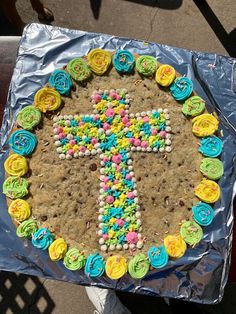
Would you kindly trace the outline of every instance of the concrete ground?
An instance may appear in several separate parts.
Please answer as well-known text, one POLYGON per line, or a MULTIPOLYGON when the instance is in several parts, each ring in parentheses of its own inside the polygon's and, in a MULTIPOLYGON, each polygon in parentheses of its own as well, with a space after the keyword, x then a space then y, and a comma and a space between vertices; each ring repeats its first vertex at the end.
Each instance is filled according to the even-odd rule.
MULTIPOLYGON (((213 0, 185 0, 161 0, 157 1, 151 0, 92 0, 88 1, 82 0, 69 0, 65 1, 59 0, 45 0, 44 3, 53 11, 55 19, 53 25, 89 31, 106 33, 162 43, 200 51, 214 52, 226 55, 236 56, 236 34, 235 23, 236 1, 232 0, 217 1, 213 0)), ((27 314, 49 313, 58 314, 91 314, 94 309, 87 297, 84 288, 71 284, 10 273, 0 272, 0 314, 27 314)), ((161 299, 134 295, 120 294, 122 301, 136 314, 161 313, 165 314, 174 313, 161 299)), ((227 284, 225 291, 225 296, 220 304, 212 306, 199 306, 195 309, 189 308, 188 304, 183 307, 182 303, 174 305, 175 310, 186 309, 193 313, 236 314, 236 284, 227 284)), ((37 15, 32 9, 29 0, 17 0, 18 11, 26 23, 37 21, 37 15)), ((0 35, 15 35, 15 29, 0 14, 0 35)))

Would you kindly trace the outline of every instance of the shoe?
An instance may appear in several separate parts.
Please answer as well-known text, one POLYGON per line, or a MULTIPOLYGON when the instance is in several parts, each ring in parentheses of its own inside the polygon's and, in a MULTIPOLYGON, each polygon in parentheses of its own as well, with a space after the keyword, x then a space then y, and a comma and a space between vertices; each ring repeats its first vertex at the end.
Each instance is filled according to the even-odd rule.
MULTIPOLYGON (((97 310, 99 314, 131 314, 131 313, 121 302, 117 296, 116 297, 115 291, 107 289, 103 289, 95 287, 85 287, 88 296, 90 300, 93 304, 97 310)), ((95 311, 94 314, 96 313, 95 311)))

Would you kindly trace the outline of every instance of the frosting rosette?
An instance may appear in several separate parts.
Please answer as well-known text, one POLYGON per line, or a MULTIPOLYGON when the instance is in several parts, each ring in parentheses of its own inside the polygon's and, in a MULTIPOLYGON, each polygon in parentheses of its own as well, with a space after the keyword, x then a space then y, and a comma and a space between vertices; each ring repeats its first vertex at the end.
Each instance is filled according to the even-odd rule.
POLYGON ((17 154, 11 154, 6 160, 4 163, 4 167, 6 172, 11 175, 14 176, 24 176, 28 171, 28 166, 27 161, 25 157, 17 154))
POLYGON ((48 87, 44 87, 37 91, 36 95, 35 93, 34 102, 34 106, 44 113, 48 111, 52 111, 56 110, 60 107, 61 103, 61 97, 59 93, 53 88, 48 87))
POLYGON ((64 258, 63 263, 67 269, 72 270, 72 271, 79 270, 85 266, 86 260, 85 256, 76 248, 72 248, 68 250, 64 258))
POLYGON ((187 117, 188 116, 194 117, 199 115, 203 113, 205 109, 205 103, 203 99, 201 97, 197 96, 193 96, 189 98, 184 102, 182 109, 183 115, 184 113, 187 117))
POLYGON ((218 128, 219 121, 212 115, 210 114, 203 114, 194 118, 193 117, 192 123, 193 123, 192 127, 192 131, 194 134, 195 135, 199 137, 204 137, 209 136, 214 134, 218 128))
POLYGON ((157 83, 162 86, 165 87, 171 85, 174 80, 176 76, 176 72, 174 68, 172 66, 165 64, 163 64, 157 69, 155 77, 157 83))
POLYGON ((158 63, 156 59, 152 56, 146 55, 141 55, 136 61, 136 68, 138 72, 142 75, 146 76, 150 76, 154 75, 158 67, 158 63))
POLYGON ((212 180, 216 180, 220 179, 223 175, 224 171, 224 167, 222 162, 219 159, 215 158, 203 158, 200 165, 200 171, 201 171, 203 175, 212 180))
POLYGON ((196 188, 195 191, 195 195, 202 201, 208 203, 214 203, 219 199, 220 195, 220 189, 219 185, 215 182, 204 178, 196 188))
POLYGON ((38 228, 37 221, 33 219, 29 219, 24 221, 17 227, 16 232, 17 236, 20 237, 30 238, 37 230, 38 228))
POLYGON ((150 264, 149 263, 148 258, 142 253, 138 253, 140 254, 136 254, 129 262, 128 267, 129 274, 130 274, 132 278, 136 279, 140 279, 144 277, 148 273, 150 264))
POLYGON ((40 249, 45 250, 50 246, 54 239, 54 237, 52 233, 46 228, 41 228, 35 232, 32 236, 32 242, 33 246, 34 246, 40 249))
POLYGON ((59 238, 55 240, 50 244, 50 245, 48 249, 49 253, 49 257, 50 257, 52 261, 58 261, 62 259, 65 255, 67 251, 67 244, 63 238, 59 238))
POLYGON ((218 137, 214 136, 211 136, 201 139, 200 143, 199 152, 201 152, 204 156, 209 157, 217 157, 221 154, 223 146, 223 144, 221 140, 218 137))
POLYGON ((109 278, 115 280, 121 278, 126 273, 128 268, 127 265, 126 259, 122 256, 116 255, 115 255, 108 257, 108 258, 106 262, 106 273, 109 278))
POLYGON ((87 56, 88 62, 88 64, 90 68, 95 74, 99 75, 103 75, 108 69, 111 63, 111 55, 109 52, 102 49, 97 48, 90 51, 87 56))
POLYGON ((22 198, 26 195, 28 194, 28 181, 24 178, 20 177, 10 176, 4 181, 3 186, 3 193, 8 197, 12 199, 22 198))
POLYGON ((126 50, 117 50, 113 56, 112 61, 115 68, 119 73, 129 74, 134 68, 135 64, 135 59, 133 55, 133 54, 126 50))
POLYGON ((62 95, 68 96, 72 87, 72 81, 70 76, 66 71, 59 69, 55 69, 50 76, 49 81, 49 85, 51 88, 55 88, 59 94, 60 93, 62 95))
POLYGON ((186 243, 192 246, 197 245, 195 244, 199 243, 203 236, 203 231, 201 227, 194 221, 190 220, 191 221, 185 221, 181 226, 180 230, 180 234, 186 243))
POLYGON ((102 276, 105 270, 105 265, 103 257, 98 253, 94 254, 90 254, 87 258, 85 268, 85 274, 89 277, 94 278, 102 276))
POLYGON ((185 77, 178 77, 180 78, 176 78, 173 84, 171 85, 170 90, 171 93, 175 100, 176 99, 178 101, 185 100, 192 94, 193 90, 193 84, 191 80, 189 78, 185 77))
POLYGON ((179 235, 168 235, 168 236, 164 238, 164 245, 167 252, 170 257, 179 258, 183 256, 185 252, 187 247, 185 242, 181 236, 179 235))
POLYGON ((210 225, 214 217, 214 213, 213 209, 210 205, 203 202, 199 202, 199 203, 192 207, 192 211, 194 220, 199 224, 203 226, 207 226, 210 225))
POLYGON ((32 154, 33 150, 34 151, 37 144, 37 139, 35 135, 30 132, 26 130, 18 130, 14 132, 10 135, 9 142, 11 148, 14 152, 14 153, 25 156, 32 154))
POLYGON ((76 59, 72 59, 67 65, 67 68, 66 68, 68 72, 74 80, 79 82, 87 80, 91 75, 91 72, 86 62, 81 58, 74 58, 76 59))
POLYGON ((155 247, 153 246, 149 248, 148 252, 148 256, 150 263, 153 268, 161 268, 165 266, 168 262, 168 255, 166 250, 164 246, 155 247))
POLYGON ((19 126, 26 130, 31 130, 40 123, 41 119, 41 113, 38 109, 31 105, 25 107, 18 113, 16 121, 19 126))
POLYGON ((29 218, 31 214, 31 207, 28 202, 22 199, 17 199, 13 201, 12 201, 9 206, 8 208, 8 212, 12 218, 20 222, 21 222, 29 218))

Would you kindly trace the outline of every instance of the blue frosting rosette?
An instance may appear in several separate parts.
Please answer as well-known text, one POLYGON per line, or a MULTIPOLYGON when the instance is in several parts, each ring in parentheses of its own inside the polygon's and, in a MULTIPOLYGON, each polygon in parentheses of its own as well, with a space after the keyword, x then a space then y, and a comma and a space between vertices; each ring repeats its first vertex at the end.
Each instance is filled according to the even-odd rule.
POLYGON ((217 157, 221 154, 223 146, 223 144, 221 140, 218 137, 214 136, 210 136, 202 139, 200 142, 199 152, 201 152, 204 156, 209 157, 213 157, 211 158, 217 157))
POLYGON ((153 247, 150 247, 147 254, 148 254, 148 256, 150 263, 153 268, 161 268, 165 266, 168 262, 168 255, 166 251, 164 246, 160 246, 156 247, 152 246, 153 247))
POLYGON ((54 237, 52 233, 46 228, 41 228, 33 234, 32 239, 32 244, 36 247, 40 249, 45 250, 50 246, 54 239, 54 237))
POLYGON ((170 91, 173 97, 178 101, 185 100, 192 94, 193 90, 193 84, 191 80, 189 78, 185 77, 179 77, 181 78, 176 78, 176 79, 170 88, 170 91))
POLYGON ((118 72, 123 73, 129 73, 134 69, 135 63, 135 59, 133 55, 129 51, 125 50, 119 50, 115 52, 115 53, 112 60, 113 65, 118 72))
POLYGON ((49 79, 49 83, 50 87, 54 88, 62 95, 68 96, 70 93, 70 92, 72 85, 72 81, 70 76, 67 72, 63 70, 58 69, 53 71, 49 79))
POLYGON ((13 132, 9 139, 9 143, 11 147, 11 148, 14 152, 14 153, 25 156, 30 155, 34 150, 37 144, 37 139, 35 135, 30 132, 26 130, 20 130, 13 132))
POLYGON ((199 202, 198 204, 192 207, 193 217, 194 219, 199 225, 206 226, 210 225, 214 217, 214 213, 213 209, 210 205, 203 202, 199 202))
POLYGON ((105 269, 105 264, 103 258, 100 254, 96 253, 97 254, 92 254, 88 256, 85 267, 85 274, 89 277, 96 278, 94 277, 99 277, 104 273, 105 269))

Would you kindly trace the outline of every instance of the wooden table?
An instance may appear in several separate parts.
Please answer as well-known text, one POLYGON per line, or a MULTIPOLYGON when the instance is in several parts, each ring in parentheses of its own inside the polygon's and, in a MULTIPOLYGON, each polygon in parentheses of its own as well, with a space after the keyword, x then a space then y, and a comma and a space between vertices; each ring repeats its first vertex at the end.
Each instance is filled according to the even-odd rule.
MULTIPOLYGON (((15 63, 18 45, 19 45, 20 37, 0 37, 0 67, 1 71, 0 80, 0 125, 1 125, 4 107, 6 102, 9 85, 13 71, 15 63)), ((231 267, 229 277, 229 282, 236 282, 236 224, 234 224, 234 239, 233 243, 232 254, 231 267)), ((236 211, 236 203, 235 201, 234 212, 236 211)))

